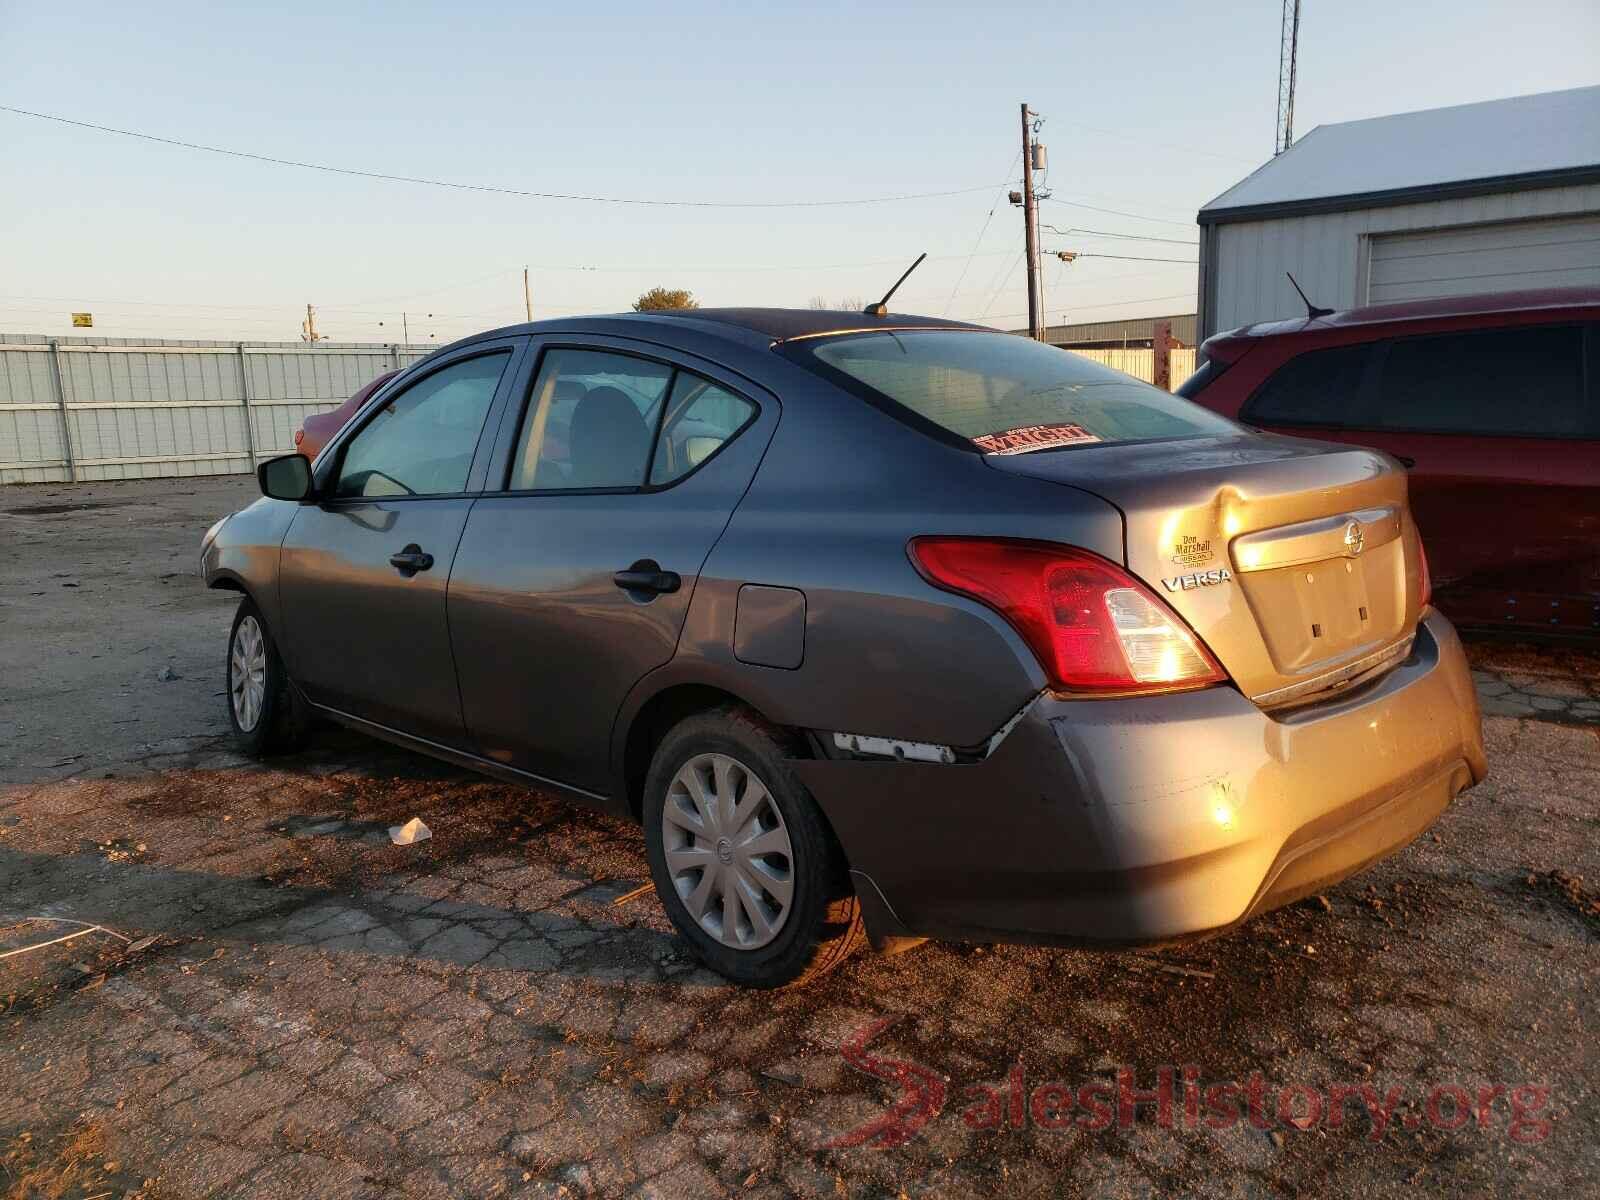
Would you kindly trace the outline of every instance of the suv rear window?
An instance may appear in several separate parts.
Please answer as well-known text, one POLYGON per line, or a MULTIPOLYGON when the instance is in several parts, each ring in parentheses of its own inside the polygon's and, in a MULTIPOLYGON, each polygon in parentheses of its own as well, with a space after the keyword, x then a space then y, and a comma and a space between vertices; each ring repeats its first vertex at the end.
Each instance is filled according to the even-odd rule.
POLYGON ((969 331, 874 331, 791 343, 786 349, 796 360, 846 388, 945 438, 989 454, 1010 454, 1087 445, 1225 434, 1237 430, 1234 424, 1187 401, 1067 351, 1014 335, 969 331))
POLYGON ((1370 431, 1561 438, 1585 436, 1589 430, 1585 389, 1583 327, 1551 325, 1465 331, 1380 340, 1301 353, 1278 368, 1244 405, 1241 420, 1270 427, 1312 426, 1370 431))
POLYGON ((1266 425, 1314 425, 1344 427, 1359 424, 1360 416, 1356 411, 1373 346, 1367 343, 1303 352, 1282 365, 1252 397, 1241 415, 1244 421, 1266 425))

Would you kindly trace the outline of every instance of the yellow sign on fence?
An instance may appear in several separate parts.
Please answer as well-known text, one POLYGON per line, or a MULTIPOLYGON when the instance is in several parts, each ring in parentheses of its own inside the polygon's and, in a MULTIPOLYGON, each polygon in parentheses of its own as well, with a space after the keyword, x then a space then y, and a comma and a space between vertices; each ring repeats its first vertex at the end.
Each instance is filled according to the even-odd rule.
POLYGON ((71 314, 71 321, 74 328, 91 328, 93 324, 92 314, 85 312, 75 312, 71 314))

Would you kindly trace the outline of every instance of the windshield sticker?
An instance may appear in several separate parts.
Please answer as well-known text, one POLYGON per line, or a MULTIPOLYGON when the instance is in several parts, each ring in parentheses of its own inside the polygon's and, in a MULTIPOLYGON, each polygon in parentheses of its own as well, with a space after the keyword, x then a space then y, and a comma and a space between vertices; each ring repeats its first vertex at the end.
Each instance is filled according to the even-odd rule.
POLYGON ((1077 424, 1050 424, 1029 426, 973 437, 972 442, 988 455, 1012 455, 1073 445, 1097 443, 1102 439, 1077 424))

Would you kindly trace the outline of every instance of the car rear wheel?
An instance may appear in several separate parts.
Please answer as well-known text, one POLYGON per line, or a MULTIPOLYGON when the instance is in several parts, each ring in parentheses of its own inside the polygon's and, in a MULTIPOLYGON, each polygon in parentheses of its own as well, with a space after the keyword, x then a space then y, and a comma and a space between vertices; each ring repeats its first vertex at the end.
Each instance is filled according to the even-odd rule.
POLYGON ((292 750, 303 743, 310 722, 302 701, 294 692, 258 607, 247 597, 242 600, 234 618, 227 657, 225 698, 231 728, 241 749, 254 757, 292 750))
POLYGON ((705 964, 733 981, 750 987, 775 988, 808 982, 841 963, 865 941, 860 909, 850 887, 842 854, 811 796, 789 769, 777 733, 745 709, 729 708, 692 716, 673 728, 657 748, 646 781, 644 815, 647 850, 656 890, 671 920, 705 964))

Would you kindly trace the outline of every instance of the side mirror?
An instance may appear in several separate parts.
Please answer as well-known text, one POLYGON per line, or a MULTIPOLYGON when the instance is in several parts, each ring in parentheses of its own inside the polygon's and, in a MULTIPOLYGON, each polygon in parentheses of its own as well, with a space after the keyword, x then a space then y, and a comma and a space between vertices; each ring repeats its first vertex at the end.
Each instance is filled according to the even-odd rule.
POLYGON ((313 482, 310 462, 300 453, 291 453, 261 463, 257 469, 258 484, 262 493, 269 498, 298 502, 309 499, 313 491, 313 482))

